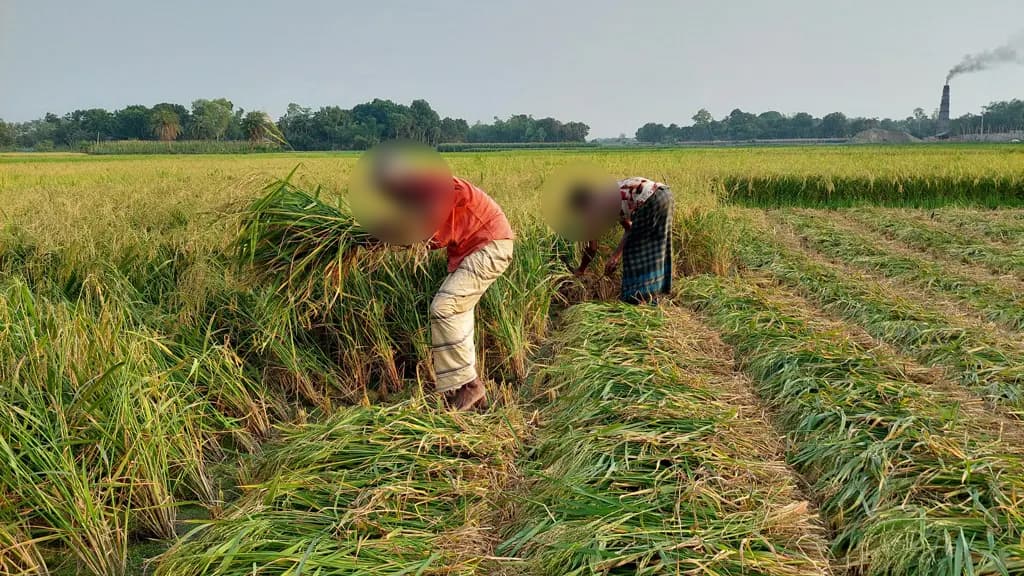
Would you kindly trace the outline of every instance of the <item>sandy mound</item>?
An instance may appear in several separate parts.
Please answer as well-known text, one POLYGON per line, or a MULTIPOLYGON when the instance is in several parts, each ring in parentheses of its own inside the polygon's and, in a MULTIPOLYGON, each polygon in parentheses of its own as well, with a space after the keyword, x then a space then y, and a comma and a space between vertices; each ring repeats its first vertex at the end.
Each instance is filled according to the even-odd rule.
POLYGON ((919 142, 919 139, 906 132, 886 130, 877 128, 871 128, 863 131, 855 135, 851 140, 852 143, 865 144, 906 143, 919 142))

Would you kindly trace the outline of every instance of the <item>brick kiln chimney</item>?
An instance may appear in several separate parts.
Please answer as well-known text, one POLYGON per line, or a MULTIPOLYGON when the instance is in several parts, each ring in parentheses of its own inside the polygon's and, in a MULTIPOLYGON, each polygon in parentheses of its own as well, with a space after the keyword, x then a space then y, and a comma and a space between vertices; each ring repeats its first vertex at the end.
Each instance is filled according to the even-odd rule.
POLYGON ((944 85, 942 95, 939 111, 937 130, 937 136, 948 136, 950 129, 950 87, 948 83, 944 85))

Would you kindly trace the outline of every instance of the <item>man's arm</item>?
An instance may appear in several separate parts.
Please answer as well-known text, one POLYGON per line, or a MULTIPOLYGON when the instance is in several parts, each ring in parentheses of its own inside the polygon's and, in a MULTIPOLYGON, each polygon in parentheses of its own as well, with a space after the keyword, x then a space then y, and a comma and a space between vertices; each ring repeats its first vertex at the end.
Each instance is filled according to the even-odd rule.
POLYGON ((613 274, 619 265, 625 245, 629 237, 632 226, 631 220, 622 220, 621 224, 624 230, 621 240, 613 253, 609 258, 606 264, 604 272, 606 276, 613 274))
POLYGON ((582 276, 592 261, 597 252, 597 241, 591 240, 585 243, 584 249, 580 265, 574 273, 577 276, 582 276))

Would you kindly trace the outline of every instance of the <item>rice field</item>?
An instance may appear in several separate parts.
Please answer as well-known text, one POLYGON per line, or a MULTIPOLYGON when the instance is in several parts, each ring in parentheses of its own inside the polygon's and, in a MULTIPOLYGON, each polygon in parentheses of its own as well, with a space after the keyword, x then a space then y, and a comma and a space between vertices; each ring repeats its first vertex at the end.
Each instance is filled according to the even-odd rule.
POLYGON ((444 257, 421 250, 353 251, 362 233, 346 209, 345 190, 357 155, 291 154, 164 156, 0 155, 0 575, 580 575, 1024 575, 1024 151, 1017 147, 906 147, 467 152, 448 155, 453 172, 483 187, 504 207, 518 235, 514 263, 482 300, 477 317, 481 371, 489 378, 491 406, 481 413, 452 413, 433 395, 426 308, 445 274, 444 257), (553 169, 583 159, 624 177, 641 175, 669 183, 675 194, 676 294, 656 307, 615 304, 615 279, 571 276, 578 248, 554 236, 540 218, 540 192, 553 169))

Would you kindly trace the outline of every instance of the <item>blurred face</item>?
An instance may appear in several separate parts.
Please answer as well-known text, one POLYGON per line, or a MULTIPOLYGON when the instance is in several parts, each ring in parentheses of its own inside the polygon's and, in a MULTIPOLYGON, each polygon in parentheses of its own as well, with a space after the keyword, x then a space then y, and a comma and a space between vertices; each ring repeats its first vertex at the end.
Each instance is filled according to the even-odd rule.
POLYGON ((359 223, 373 235, 387 242, 401 244, 411 244, 428 239, 437 229, 450 212, 453 200, 454 183, 446 164, 435 151, 424 146, 389 143, 377 147, 364 154, 357 165, 350 191, 353 213, 359 223))
POLYGON ((618 216, 618 194, 615 180, 596 167, 588 165, 570 165, 559 170, 548 179, 542 196, 546 221, 555 231, 566 239, 578 241, 599 239, 614 224, 618 216))
POLYGON ((568 197, 569 209, 579 221, 579 225, 586 240, 598 240, 613 225, 619 210, 619 198, 617 190, 614 186, 600 186, 596 187, 580 187, 570 191, 568 197))

